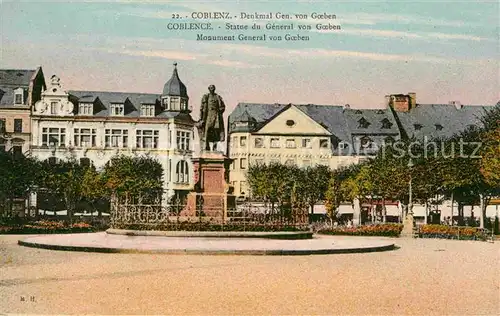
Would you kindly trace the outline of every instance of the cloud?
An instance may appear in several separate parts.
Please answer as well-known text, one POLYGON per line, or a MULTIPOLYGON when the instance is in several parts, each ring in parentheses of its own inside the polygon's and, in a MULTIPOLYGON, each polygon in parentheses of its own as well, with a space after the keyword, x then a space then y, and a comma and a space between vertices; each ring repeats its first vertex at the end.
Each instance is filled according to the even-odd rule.
POLYGON ((403 38, 421 40, 429 40, 433 39, 446 40, 453 40, 476 41, 496 41, 492 39, 472 35, 458 34, 441 33, 433 32, 421 32, 417 33, 391 30, 363 29, 348 29, 344 28, 340 30, 315 30, 316 32, 321 33, 332 33, 348 35, 365 36, 385 38, 403 38))
POLYGON ((194 60, 198 59, 203 56, 199 55, 185 52, 176 51, 160 50, 108 50, 108 52, 115 53, 119 53, 127 55, 137 56, 152 57, 157 57, 169 59, 180 60, 194 60))

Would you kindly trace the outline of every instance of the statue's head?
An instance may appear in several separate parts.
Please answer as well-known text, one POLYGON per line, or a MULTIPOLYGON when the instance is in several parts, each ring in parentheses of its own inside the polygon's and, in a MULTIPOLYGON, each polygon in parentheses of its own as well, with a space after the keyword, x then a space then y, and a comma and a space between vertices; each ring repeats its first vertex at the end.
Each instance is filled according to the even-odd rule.
POLYGON ((214 85, 209 85, 208 89, 210 93, 214 93, 216 88, 214 85))

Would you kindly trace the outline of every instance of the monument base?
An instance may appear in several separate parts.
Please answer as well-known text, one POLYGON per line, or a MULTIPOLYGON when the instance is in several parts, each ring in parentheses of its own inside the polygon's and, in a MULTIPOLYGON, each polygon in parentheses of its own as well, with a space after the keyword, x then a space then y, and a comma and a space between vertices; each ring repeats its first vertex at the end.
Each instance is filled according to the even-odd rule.
POLYGON ((402 237, 409 238, 413 238, 414 236, 414 219, 412 214, 407 214, 403 222, 403 229, 400 236, 402 237))
POLYGON ((228 183, 228 175, 229 166, 232 161, 220 152, 202 152, 199 158, 193 158, 194 172, 194 178, 195 187, 193 191, 189 193, 187 199, 185 207, 181 212, 181 216, 211 217, 224 221, 227 216, 227 209, 234 207, 234 197, 229 195, 231 188, 228 183))

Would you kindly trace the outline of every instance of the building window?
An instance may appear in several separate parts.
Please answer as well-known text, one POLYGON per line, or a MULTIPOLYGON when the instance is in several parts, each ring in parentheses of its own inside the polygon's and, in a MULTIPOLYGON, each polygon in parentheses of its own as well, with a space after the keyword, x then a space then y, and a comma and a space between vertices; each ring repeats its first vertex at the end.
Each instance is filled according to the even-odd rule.
POLYGON ((328 148, 329 146, 329 144, 328 139, 320 139, 320 148, 328 148))
POLYGON ((295 160, 293 159, 287 159, 285 163, 285 165, 290 166, 296 165, 295 164, 295 160))
POLYGON ((382 129, 389 129, 391 128, 393 124, 386 118, 383 120, 382 121, 382 129))
POLYGON ((358 121, 359 125, 358 128, 369 128, 367 127, 371 124, 363 117, 359 120, 358 121))
POLYGON ((4 118, 0 119, 0 133, 2 133, 2 134, 6 132, 6 119, 2 119, 4 118))
POLYGON ((137 148, 158 148, 158 144, 159 132, 158 130, 137 130, 136 140, 136 144, 137 148))
POLYGON ((189 183, 189 175, 188 164, 186 161, 182 160, 183 161, 179 161, 176 166, 176 182, 179 183, 189 183))
POLYGON ((296 148, 296 144, 295 139, 287 139, 286 142, 286 148, 296 148))
POLYGON ((22 90, 20 89, 21 90, 16 90, 15 95, 15 103, 16 105, 20 105, 24 104, 23 99, 23 94, 24 94, 22 90))
POLYGON ((305 148, 311 148, 311 139, 307 138, 303 139, 302 140, 302 147, 305 148))
POLYGON ((15 156, 21 156, 23 155, 22 150, 22 145, 15 145, 12 147, 12 151, 15 156))
POLYGON ((171 97, 170 100, 170 110, 175 111, 179 111, 180 109, 180 99, 177 97, 171 97))
POLYGON ((148 117, 152 117, 155 116, 155 105, 145 104, 143 104, 142 107, 142 116, 148 117))
POLYGON ((421 130, 423 126, 420 124, 414 124, 414 129, 417 130, 421 130))
POLYGON ((47 160, 50 165, 54 165, 57 164, 58 160, 56 157, 49 157, 47 160))
POLYGON ((123 116, 124 114, 124 104, 120 104, 116 103, 115 104, 111 104, 111 115, 114 116, 123 116))
POLYGON ((178 131, 177 132, 177 148, 183 150, 190 150, 190 132, 178 131))
POLYGON ((80 159, 80 165, 86 167, 90 167, 91 163, 90 159, 85 157, 81 158, 80 159))
POLYGON ((92 115, 93 113, 93 104, 91 103, 81 103, 79 106, 79 114, 82 115, 92 115))
POLYGON ((240 145, 241 147, 245 147, 246 146, 246 142, 247 138, 246 136, 241 136, 240 139, 240 145))
POLYGON ((349 144, 347 143, 342 142, 339 144, 339 148, 342 149, 347 149, 349 148, 349 144))
POLYGON ((96 147, 96 129, 80 129, 76 128, 75 130, 74 128, 74 146, 77 147, 96 147))
POLYGON ((105 147, 121 148, 125 148, 128 147, 128 130, 114 129, 106 129, 105 132, 105 147))
POLYGON ((57 112, 57 102, 51 102, 50 107, 50 114, 55 115, 57 112))
POLYGON ((65 146, 65 128, 43 128, 42 131, 42 146, 53 146, 57 147, 58 146, 62 147, 65 146))
POLYGON ((22 119, 14 119, 14 132, 17 133, 22 133, 22 119))
POLYGON ((247 189, 246 181, 241 181, 240 184, 240 195, 246 195, 246 192, 245 192, 247 189))
POLYGON ((279 138, 271 138, 270 142, 271 148, 279 148, 280 146, 280 142, 279 138))
POLYGON ((240 161, 240 169, 246 169, 247 167, 247 159, 245 158, 241 158, 240 161))
POLYGON ((262 148, 264 147, 263 140, 261 137, 258 137, 254 139, 254 144, 255 148, 262 148))
POLYGON ((371 148, 372 146, 372 141, 369 137, 365 136, 360 139, 360 143, 362 148, 371 148))
POLYGON ((265 163, 264 159, 255 159, 254 163, 256 164, 254 165, 264 165, 265 163))

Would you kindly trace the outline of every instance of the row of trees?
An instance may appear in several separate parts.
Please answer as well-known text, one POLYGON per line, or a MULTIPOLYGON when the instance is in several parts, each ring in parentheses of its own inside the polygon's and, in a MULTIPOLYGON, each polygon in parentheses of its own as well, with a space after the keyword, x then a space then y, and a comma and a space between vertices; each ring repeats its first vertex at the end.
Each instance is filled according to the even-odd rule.
POLYGON ((403 141, 384 145, 375 156, 361 163, 331 171, 327 166, 319 166, 302 169, 297 167, 277 164, 265 165, 251 165, 247 173, 247 179, 253 197, 261 199, 272 204, 285 205, 293 203, 313 207, 318 201, 323 200, 331 218, 335 218, 341 203, 356 200, 375 199, 381 201, 385 220, 385 200, 400 201, 407 212, 410 202, 410 178, 412 185, 412 203, 426 204, 429 208, 434 203, 440 203, 445 198, 450 198, 459 204, 459 218, 463 218, 463 205, 481 205, 481 227, 483 227, 487 206, 492 197, 500 196, 500 103, 482 118, 482 126, 470 127, 463 132, 450 138, 423 142, 416 139, 407 139, 403 141))
POLYGON ((5 217, 12 213, 12 205, 16 198, 27 198, 29 192, 34 190, 45 197, 46 203, 55 208, 57 203, 66 210, 71 223, 74 211, 83 207, 100 213, 103 204, 108 204, 112 196, 120 197, 124 195, 137 196, 144 198, 152 198, 161 194, 162 186, 163 169, 160 163, 153 158, 145 156, 131 157, 122 155, 113 157, 99 172, 93 165, 82 164, 73 158, 54 162, 49 160, 41 161, 34 158, 15 155, 0 151, 0 209, 5 217))
POLYGON ((341 201, 352 200, 356 198, 363 200, 368 196, 380 199, 385 213, 384 200, 400 200, 407 210, 409 205, 410 191, 410 178, 412 185, 412 201, 430 206, 432 202, 439 203, 438 197, 449 198, 459 204, 459 218, 463 221, 463 205, 481 205, 480 227, 484 227, 484 220, 486 216, 486 208, 492 197, 500 196, 500 105, 498 105, 482 117, 482 126, 471 126, 459 134, 447 139, 422 142, 416 139, 408 139, 401 143, 387 145, 379 151, 375 157, 363 163, 333 172, 328 190, 325 195, 329 213, 333 214, 337 211, 341 201))

